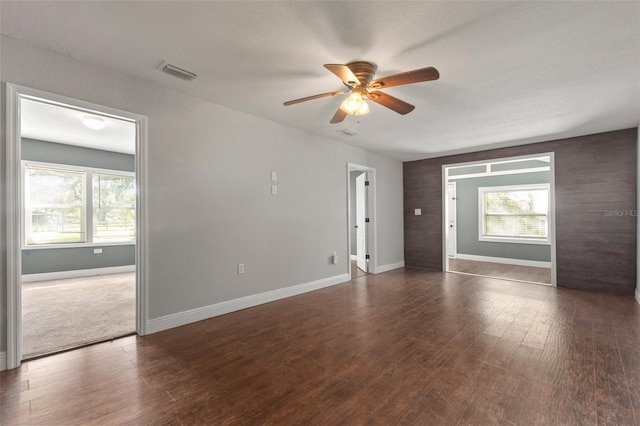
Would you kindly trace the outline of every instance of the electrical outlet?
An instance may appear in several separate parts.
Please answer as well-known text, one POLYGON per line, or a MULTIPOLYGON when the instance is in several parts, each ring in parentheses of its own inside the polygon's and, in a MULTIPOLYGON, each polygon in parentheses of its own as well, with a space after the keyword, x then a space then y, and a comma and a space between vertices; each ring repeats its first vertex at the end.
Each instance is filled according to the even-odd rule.
POLYGON ((271 194, 273 195, 277 195, 278 193, 278 186, 276 185, 272 185, 271 188, 271 194))
POLYGON ((245 272, 245 265, 243 264, 238 264, 237 270, 238 268, 238 274, 244 274, 245 272))
POLYGON ((93 253, 96 254, 102 254, 103 250, 102 248, 97 248, 93 250, 93 253))

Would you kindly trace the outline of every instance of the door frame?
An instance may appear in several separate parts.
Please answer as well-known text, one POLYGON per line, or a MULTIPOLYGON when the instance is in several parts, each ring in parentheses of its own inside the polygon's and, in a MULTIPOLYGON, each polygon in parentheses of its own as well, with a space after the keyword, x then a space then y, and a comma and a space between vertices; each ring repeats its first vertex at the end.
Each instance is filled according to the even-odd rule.
POLYGON ((350 278, 352 273, 350 256, 351 250, 351 230, 354 225, 351 219, 351 212, 353 207, 351 201, 351 172, 356 171, 360 171, 367 172, 369 181, 369 187, 367 200, 369 217, 370 221, 367 230, 367 243, 369 255, 368 273, 375 274, 377 271, 377 241, 376 230, 377 226, 376 211, 376 169, 371 167, 351 163, 347 163, 347 243, 347 259, 348 273, 350 278))
MULTIPOLYGON (((454 209, 453 215, 454 219, 454 223, 453 248, 454 254, 457 254, 457 207, 456 203, 453 203, 454 209)), ((448 203, 450 199, 449 186, 452 185, 453 187, 453 201, 455 201, 456 194, 457 188, 457 182, 447 182, 446 202, 448 203)), ((445 237, 447 242, 446 246, 447 252, 446 254, 448 259, 450 257, 449 248, 448 242, 452 239, 451 227, 447 226, 445 229, 446 233, 445 237)), ((448 223, 450 220, 449 216, 445 217, 448 223)), ((447 214, 453 213, 448 210, 447 206, 447 214)))
POLYGON ((147 248, 148 244, 147 187, 147 118, 141 115, 68 97, 10 83, 6 83, 6 164, 7 170, 6 201, 7 211, 5 232, 6 240, 7 272, 7 369, 18 368, 22 360, 22 345, 21 273, 22 267, 21 234, 23 213, 22 198, 21 145, 21 122, 20 99, 40 99, 52 104, 83 110, 105 116, 112 116, 128 119, 136 123, 135 173, 137 190, 136 204, 136 334, 145 336, 148 317, 148 288, 147 275, 148 267, 147 248))
POLYGON ((366 184, 368 177, 368 172, 363 172, 356 176, 355 189, 355 197, 356 201, 355 205, 356 229, 356 257, 357 267, 365 272, 369 273, 369 267, 366 257, 368 250, 368 227, 366 221, 368 206, 367 207, 368 191, 366 184), (360 191, 362 191, 362 207, 358 197, 360 191), (361 235, 364 243, 363 248, 361 242, 361 235), (364 257, 357 256, 362 253, 364 257), (361 223, 363 228, 361 230, 360 228, 361 223), (359 210, 365 210, 362 212, 359 210))
POLYGON ((542 152, 540 153, 518 156, 494 158, 489 158, 482 160, 467 162, 443 164, 442 169, 442 261, 444 272, 450 272, 449 259, 447 255, 447 237, 448 205, 447 201, 448 169, 455 167, 462 167, 478 165, 495 162, 517 160, 524 160, 548 156, 550 160, 550 193, 549 208, 550 212, 549 216, 549 229, 551 268, 551 287, 557 287, 556 237, 555 179, 555 152, 542 152))

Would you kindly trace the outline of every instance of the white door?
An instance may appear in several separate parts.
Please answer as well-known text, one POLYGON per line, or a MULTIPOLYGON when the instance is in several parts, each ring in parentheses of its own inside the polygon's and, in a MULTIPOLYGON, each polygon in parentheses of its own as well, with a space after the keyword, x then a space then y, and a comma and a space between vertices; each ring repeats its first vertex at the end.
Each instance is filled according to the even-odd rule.
POLYGON ((357 267, 367 273, 367 263, 366 259, 367 251, 367 231, 366 227, 367 209, 367 187, 365 184, 367 180, 367 173, 365 172, 356 177, 356 238, 357 248, 356 252, 357 256, 357 267))
POLYGON ((447 242, 447 257, 455 257, 457 253, 457 249, 456 210, 456 182, 447 184, 447 209, 448 213, 447 236, 446 234, 447 242))

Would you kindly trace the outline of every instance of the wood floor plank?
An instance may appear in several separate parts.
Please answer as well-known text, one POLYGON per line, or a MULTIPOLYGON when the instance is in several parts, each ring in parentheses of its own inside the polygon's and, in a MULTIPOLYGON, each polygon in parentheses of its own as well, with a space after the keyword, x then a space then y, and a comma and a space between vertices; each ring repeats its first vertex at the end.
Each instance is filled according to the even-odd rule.
POLYGON ((633 298, 563 289, 465 275, 440 273, 407 268, 358 278, 346 283, 143 337, 129 337, 25 363, 22 367, 0 373, 0 421, 3 425, 158 424, 168 425, 221 424, 247 425, 262 424, 418 424, 441 425, 464 424, 546 425, 565 424, 638 424, 640 394, 640 307, 633 298))

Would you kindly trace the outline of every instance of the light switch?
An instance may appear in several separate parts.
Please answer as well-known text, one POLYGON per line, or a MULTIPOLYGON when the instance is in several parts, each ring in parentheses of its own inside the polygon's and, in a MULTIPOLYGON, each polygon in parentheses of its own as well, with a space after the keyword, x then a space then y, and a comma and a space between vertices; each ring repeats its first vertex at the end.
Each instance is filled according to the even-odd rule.
POLYGON ((272 171, 271 174, 271 179, 272 181, 276 181, 278 180, 278 176, 276 171, 272 171))
POLYGON ((421 211, 421 209, 415 209, 414 211, 414 215, 416 215, 417 216, 422 214, 421 211))

